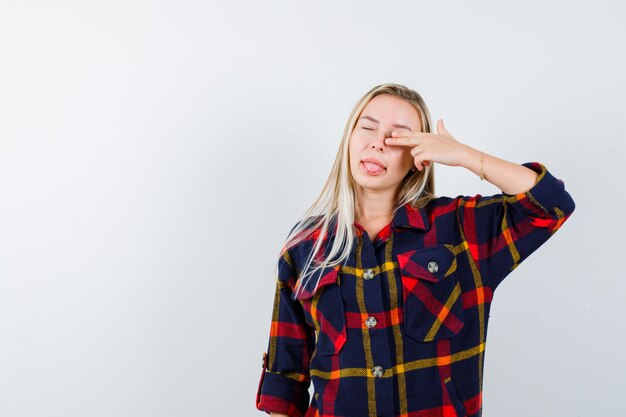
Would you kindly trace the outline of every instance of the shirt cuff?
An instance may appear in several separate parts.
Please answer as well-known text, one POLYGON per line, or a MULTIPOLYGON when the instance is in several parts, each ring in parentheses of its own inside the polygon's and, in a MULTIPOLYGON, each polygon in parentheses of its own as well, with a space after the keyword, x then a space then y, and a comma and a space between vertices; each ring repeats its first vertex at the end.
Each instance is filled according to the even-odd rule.
POLYGON ((537 162, 527 162, 520 164, 538 173, 537 181, 528 191, 514 195, 502 192, 506 199, 512 199, 516 202, 527 204, 529 202, 535 207, 540 209, 547 214, 553 214, 557 206, 566 216, 574 212, 575 204, 571 196, 565 189, 564 181, 553 176, 544 164, 537 162))
POLYGON ((309 406, 310 395, 308 389, 310 382, 305 382, 297 380, 284 374, 268 371, 266 368, 266 353, 263 354, 263 368, 258 387, 256 398, 256 408, 267 413, 274 412, 288 415, 290 417, 303 417, 309 406))

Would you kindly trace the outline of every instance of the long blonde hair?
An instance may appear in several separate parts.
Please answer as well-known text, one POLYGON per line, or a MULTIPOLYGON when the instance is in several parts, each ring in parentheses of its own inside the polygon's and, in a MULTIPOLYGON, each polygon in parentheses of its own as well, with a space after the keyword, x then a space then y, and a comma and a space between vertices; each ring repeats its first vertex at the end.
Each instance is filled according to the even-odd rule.
MULTIPOLYGON (((354 225, 355 215, 355 182, 350 170, 349 159, 349 141, 353 130, 364 108, 375 97, 382 94, 389 94, 404 99, 415 107, 419 116, 422 132, 431 132, 431 123, 429 111, 423 99, 416 91, 395 83, 385 83, 372 88, 357 102, 345 127, 342 139, 333 166, 322 191, 314 202, 291 229, 281 250, 281 257, 288 250, 311 236, 315 236, 315 242, 297 278, 296 291, 292 296, 293 299, 297 298, 297 293, 304 287, 309 287, 308 282, 316 271, 343 264, 353 249, 356 234, 354 225), (329 230, 333 230, 334 236, 333 243, 327 256, 320 258, 320 248, 329 235, 329 230)), ((434 179, 433 162, 421 170, 410 171, 403 180, 396 198, 394 212, 408 202, 415 209, 423 207, 434 197, 434 179)), ((317 290, 320 278, 318 275, 312 294, 317 290)))

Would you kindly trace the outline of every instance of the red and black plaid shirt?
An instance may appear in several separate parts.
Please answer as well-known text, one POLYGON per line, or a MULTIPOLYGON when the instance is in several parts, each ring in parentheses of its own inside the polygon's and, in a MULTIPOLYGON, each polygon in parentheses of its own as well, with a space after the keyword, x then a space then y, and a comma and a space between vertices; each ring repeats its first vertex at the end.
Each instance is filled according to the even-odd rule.
POLYGON ((561 180, 556 178, 540 162, 522 163, 539 174, 536 184, 526 193, 444 197, 435 198, 424 209, 413 209, 407 204, 396 211, 392 221, 372 241, 361 225, 355 222, 357 243, 351 256, 343 265, 323 270, 318 290, 311 295, 315 282, 311 279, 306 292, 294 298, 294 287, 298 274, 312 247, 312 239, 292 248, 279 259, 272 319, 267 352, 263 352, 263 368, 256 396, 256 408, 261 411, 282 413, 294 417, 332 416, 473 417, 481 415, 484 357, 489 311, 494 291, 503 279, 556 232, 572 213, 576 205, 561 180), (314 388, 313 398, 309 393, 311 380, 314 388))

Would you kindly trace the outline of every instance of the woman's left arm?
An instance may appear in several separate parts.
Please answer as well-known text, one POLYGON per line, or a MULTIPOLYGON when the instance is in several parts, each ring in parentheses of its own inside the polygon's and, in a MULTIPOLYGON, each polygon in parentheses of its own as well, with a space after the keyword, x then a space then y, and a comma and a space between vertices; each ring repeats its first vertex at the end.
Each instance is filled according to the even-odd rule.
POLYGON ((495 157, 458 142, 444 127, 441 118, 437 125, 438 134, 422 132, 393 134, 393 140, 385 143, 410 147, 415 164, 419 170, 433 162, 464 167, 487 180, 503 191, 492 195, 460 195, 449 200, 455 207, 461 238, 482 276, 484 285, 494 291, 505 277, 553 235, 571 215, 575 208, 574 200, 565 187, 564 181, 556 177, 540 162, 529 162, 518 164, 495 157))

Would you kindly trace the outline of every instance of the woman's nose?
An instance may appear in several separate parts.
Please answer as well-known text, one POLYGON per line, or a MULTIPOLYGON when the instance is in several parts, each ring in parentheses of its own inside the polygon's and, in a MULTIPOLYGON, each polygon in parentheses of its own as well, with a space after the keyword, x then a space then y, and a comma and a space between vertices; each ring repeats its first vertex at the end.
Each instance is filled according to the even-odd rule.
POLYGON ((390 131, 385 131, 376 139, 378 140, 382 143, 384 144, 385 143, 385 139, 390 138, 392 138, 392 130, 388 130, 390 131))
POLYGON ((383 143, 384 141, 384 140, 388 138, 392 138, 392 132, 395 130, 391 129, 388 129, 390 130, 383 131, 382 138, 383 143))
POLYGON ((372 143, 372 147, 381 148, 386 144, 385 140, 392 137, 391 132, 390 130, 389 132, 385 132, 377 136, 373 144, 372 143))

